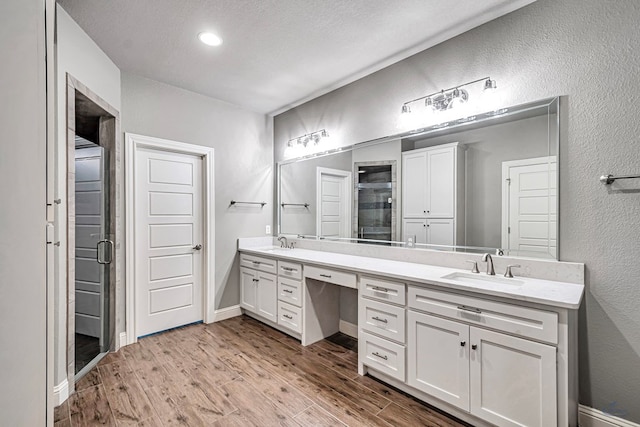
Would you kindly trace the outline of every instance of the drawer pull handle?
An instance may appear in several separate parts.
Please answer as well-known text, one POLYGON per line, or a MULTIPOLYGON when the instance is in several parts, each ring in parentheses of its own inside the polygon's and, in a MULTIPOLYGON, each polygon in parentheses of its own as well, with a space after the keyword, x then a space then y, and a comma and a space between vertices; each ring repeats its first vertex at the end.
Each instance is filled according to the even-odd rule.
POLYGON ((251 262, 255 265, 259 265, 262 263, 258 261, 253 261, 251 262))
POLYGON ((480 314, 483 312, 479 309, 474 307, 464 306, 466 305, 461 305, 457 307, 460 310, 471 312, 478 314, 480 314))
POLYGON ((258 282, 260 280, 258 279, 254 279, 256 278, 252 279, 254 283, 255 282, 258 282))
POLYGON ((386 355, 382 355, 377 352, 373 352, 372 355, 382 359, 384 360, 388 360, 388 357, 386 355))
POLYGON ((293 317, 287 314, 284 314, 283 317, 291 320, 293 319, 293 317))
POLYGON ((331 275, 324 274, 320 274, 320 277, 331 278, 331 275))
POLYGON ((377 291, 384 292, 386 293, 390 291, 388 290, 390 289, 381 287, 374 286, 373 285, 372 290, 377 291))
POLYGON ((285 271, 292 272, 296 270, 294 268, 282 266, 281 269, 285 271))
POLYGON ((288 289, 283 289, 283 292, 291 294, 293 293, 293 291, 288 289))
POLYGON ((385 323, 385 324, 389 322, 388 321, 387 319, 383 319, 376 316, 375 316, 371 319, 375 320, 385 323))

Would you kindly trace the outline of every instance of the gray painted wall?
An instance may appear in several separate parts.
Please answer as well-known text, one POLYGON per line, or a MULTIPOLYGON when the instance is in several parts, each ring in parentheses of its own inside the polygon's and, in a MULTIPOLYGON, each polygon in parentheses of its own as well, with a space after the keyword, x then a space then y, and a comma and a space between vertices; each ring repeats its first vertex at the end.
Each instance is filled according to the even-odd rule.
MULTIPOLYGON (((260 114, 247 111, 233 105, 178 88, 129 74, 122 73, 122 131, 151 136, 214 148, 215 170, 215 309, 225 308, 239 303, 239 269, 236 258, 237 238, 242 237, 265 235, 265 226, 273 224, 273 211, 270 204, 273 199, 273 162, 272 119, 260 114), (268 201, 269 205, 264 207, 228 206, 231 199, 243 201, 268 201)), ((124 311, 116 315, 124 317, 124 311)))
POLYGON ((555 145, 557 141, 553 140, 553 152, 549 152, 549 134, 555 135, 548 129, 549 119, 546 115, 507 123, 416 141, 415 149, 454 142, 465 144, 465 170, 466 190, 465 194, 466 224, 466 246, 502 248, 501 232, 502 224, 502 161, 515 160, 555 155, 555 145))
POLYGON ((3 368, 0 402, 1 425, 28 426, 45 425, 47 396, 47 339, 46 238, 45 234, 46 216, 46 169, 45 62, 45 3, 40 0, 5 0, 0 3, 0 57, 4 58, 0 81, 0 98, 4 101, 0 106, 0 234, 0 346, 0 364, 3 368))
MULTIPOLYGON (((68 342, 67 317, 68 296, 67 283, 67 180, 68 176, 67 165, 67 72, 116 109, 120 110, 121 104, 120 81, 120 71, 108 57, 64 10, 60 5, 56 5, 56 117, 57 127, 55 151, 55 198, 63 201, 55 206, 55 240, 61 244, 54 248, 55 279, 54 306, 54 350, 55 354, 54 371, 54 383, 59 386, 67 377, 68 366, 67 353, 68 342)), ((116 292, 116 307, 125 307, 124 290, 119 288, 116 292)), ((116 336, 125 329, 125 317, 116 318, 116 336)), ((120 216, 124 217, 124 208, 120 205, 120 216)), ((124 278, 120 277, 120 283, 124 284, 124 278)))
POLYGON ((281 159, 288 138, 322 128, 353 143, 396 133, 396 123, 402 102, 428 93, 488 75, 497 80, 503 105, 512 105, 559 95, 567 95, 567 103, 563 107, 567 125, 562 131, 560 151, 560 260, 586 263, 586 297, 580 312, 580 403, 607 411, 636 422, 640 422, 640 278, 640 181, 621 181, 607 189, 597 179, 603 173, 638 173, 640 169, 640 123, 635 105, 640 97, 640 2, 632 0, 539 0, 533 4, 468 32, 276 117, 274 124, 275 157, 281 159))

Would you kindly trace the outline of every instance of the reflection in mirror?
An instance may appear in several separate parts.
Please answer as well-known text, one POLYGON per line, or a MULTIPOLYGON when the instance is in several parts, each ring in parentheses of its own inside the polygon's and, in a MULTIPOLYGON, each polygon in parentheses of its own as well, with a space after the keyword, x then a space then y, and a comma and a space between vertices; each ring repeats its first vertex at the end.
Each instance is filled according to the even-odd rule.
POLYGON ((279 163, 279 203, 283 204, 279 214, 279 233, 316 237, 349 239, 353 242, 399 244, 415 247, 473 252, 489 252, 514 256, 557 258, 558 97, 495 111, 470 119, 462 119, 449 127, 436 126, 349 147, 336 154, 279 163), (308 203, 308 207, 294 205, 308 203))

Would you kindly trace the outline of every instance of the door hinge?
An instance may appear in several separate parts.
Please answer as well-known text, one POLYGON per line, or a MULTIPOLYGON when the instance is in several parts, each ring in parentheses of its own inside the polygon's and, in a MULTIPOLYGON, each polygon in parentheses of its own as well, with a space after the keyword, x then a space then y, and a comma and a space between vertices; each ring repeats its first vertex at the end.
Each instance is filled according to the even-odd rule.
POLYGON ((511 232, 511 228, 512 227, 508 226, 508 234, 512 233, 511 232))
POLYGON ((508 184, 509 186, 511 183, 511 179, 509 178, 507 178, 506 181, 508 184))

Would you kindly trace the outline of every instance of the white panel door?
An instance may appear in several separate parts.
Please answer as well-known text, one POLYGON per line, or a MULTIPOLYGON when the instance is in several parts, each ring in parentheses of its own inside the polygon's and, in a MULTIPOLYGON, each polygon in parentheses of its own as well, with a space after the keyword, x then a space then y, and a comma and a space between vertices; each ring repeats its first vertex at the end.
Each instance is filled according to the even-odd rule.
POLYGON ((465 410, 469 410, 469 326, 464 324, 416 312, 409 310, 407 316, 408 328, 407 349, 408 353, 407 360, 408 364, 407 379, 408 384, 415 388, 465 410))
POLYGON ((427 177, 427 153, 423 151, 416 153, 404 153, 402 159, 402 217, 418 218, 427 216, 427 197, 426 193, 427 177))
POLYGON ((428 151, 427 164, 427 216, 431 218, 454 217, 455 205, 455 148, 450 147, 441 149, 433 150, 428 151))
POLYGON ((136 194, 135 206, 136 254, 136 280, 135 287, 136 309, 136 336, 141 336, 198 321, 203 320, 203 263, 201 245, 203 241, 202 194, 202 159, 197 156, 145 149, 136 151, 136 174, 135 178, 136 194))
POLYGON ((427 232, 426 228, 427 222, 425 219, 403 219, 403 227, 404 241, 406 242, 409 237, 414 238, 414 243, 427 244, 427 232))
POLYGON ((557 427, 556 348, 542 344, 487 330, 471 327, 470 340, 472 346, 470 363, 471 413, 499 426, 557 427))
POLYGON ((503 163, 503 182, 505 186, 503 194, 506 199, 503 203, 503 248, 509 250, 509 255, 519 255, 523 256, 548 254, 549 257, 555 258, 557 254, 556 230, 557 224, 557 197, 556 174, 557 166, 554 157, 544 157, 503 163))
POLYGON ((319 236, 328 237, 344 238, 351 237, 350 223, 351 224, 350 212, 351 200, 351 172, 317 167, 317 184, 318 192, 317 201, 318 205, 317 210, 317 231, 319 236))
POLYGON ((450 246, 454 245, 454 220, 450 218, 444 219, 429 219, 426 221, 427 235, 427 244, 450 246))

